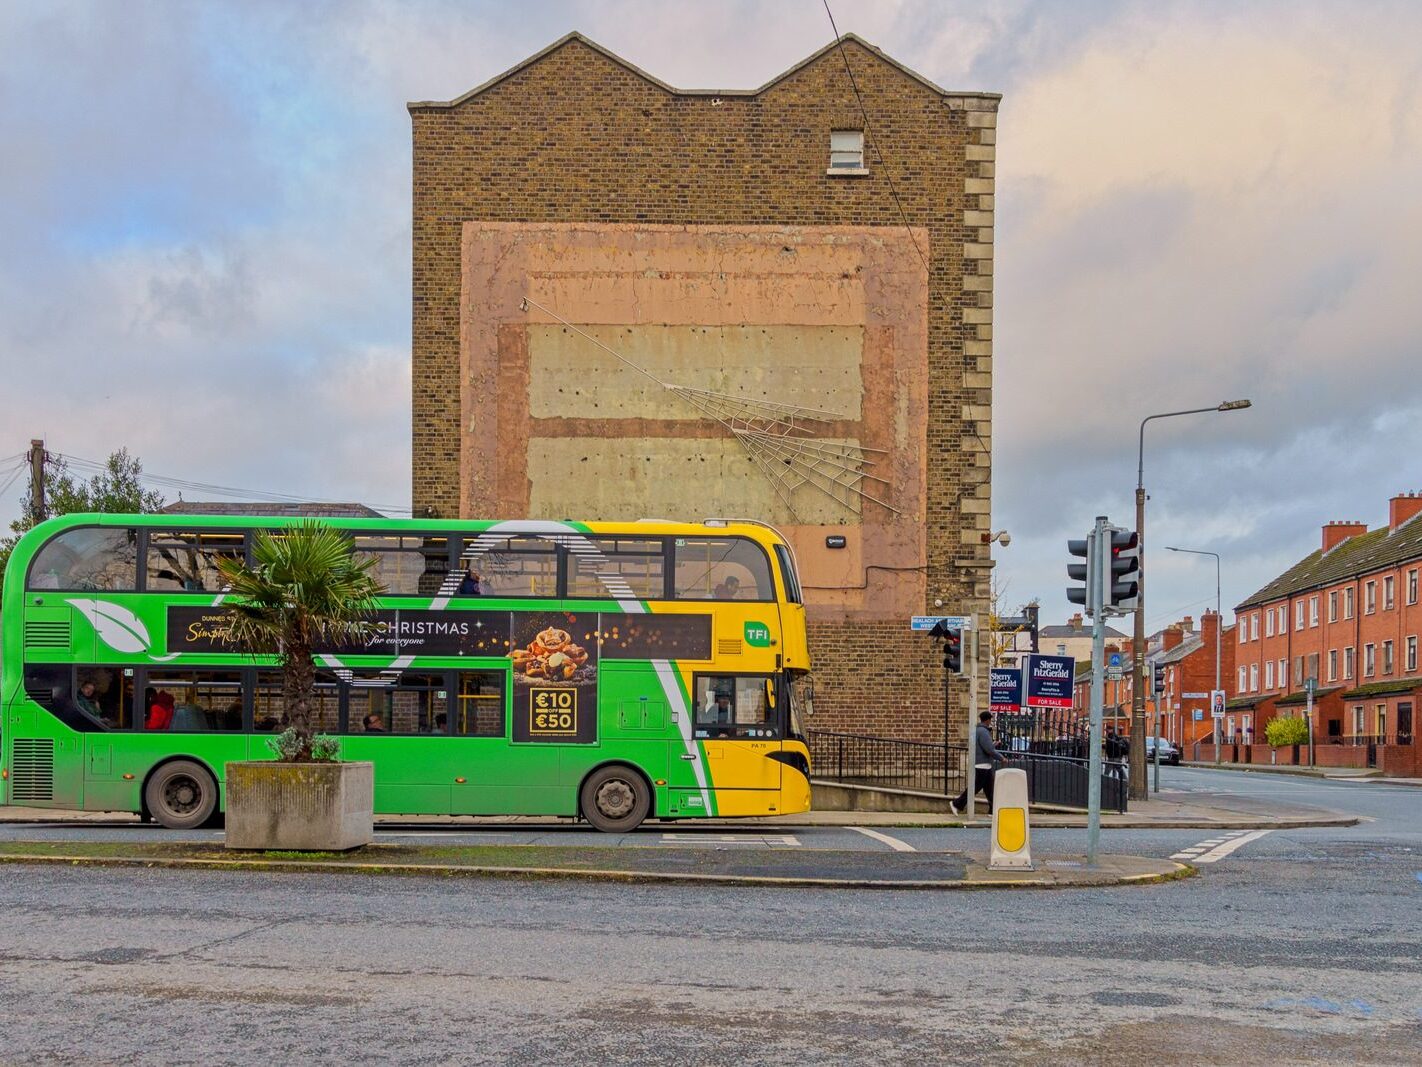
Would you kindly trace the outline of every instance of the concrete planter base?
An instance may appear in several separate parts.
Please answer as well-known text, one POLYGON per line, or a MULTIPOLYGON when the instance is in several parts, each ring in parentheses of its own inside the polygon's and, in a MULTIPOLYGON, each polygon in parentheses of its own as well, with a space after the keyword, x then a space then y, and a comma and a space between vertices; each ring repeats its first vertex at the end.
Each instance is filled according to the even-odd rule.
POLYGON ((231 849, 270 850, 347 851, 373 842, 373 762, 327 763, 284 763, 265 760, 226 763, 226 847, 231 849))

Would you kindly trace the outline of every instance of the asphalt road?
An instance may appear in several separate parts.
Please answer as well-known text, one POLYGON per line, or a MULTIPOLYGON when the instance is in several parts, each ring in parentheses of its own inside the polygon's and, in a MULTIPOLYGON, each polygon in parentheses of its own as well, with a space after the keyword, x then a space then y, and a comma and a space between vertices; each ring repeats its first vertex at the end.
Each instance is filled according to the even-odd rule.
MULTIPOLYGON (((1165 787, 1257 794, 1364 815, 1369 821, 1350 828, 1283 831, 1217 841, 1205 831, 1107 831, 1108 851, 1167 856, 1194 849, 1201 877, 1145 889, 892 893, 39 867, 0 868, 0 1061, 380 1062, 663 1063, 1074 1062, 1152 1063, 1419 1062, 1422 1048, 1422 789, 1170 768, 1165 787)), ((887 830, 916 848, 985 848, 986 830, 887 830)), ((1083 831, 1042 831, 1034 840, 1041 851, 1080 851, 1083 831)), ((817 847, 822 831, 796 830, 800 845, 720 843, 718 847, 817 847)), ((866 835, 836 830, 867 848, 891 847, 866 835)))

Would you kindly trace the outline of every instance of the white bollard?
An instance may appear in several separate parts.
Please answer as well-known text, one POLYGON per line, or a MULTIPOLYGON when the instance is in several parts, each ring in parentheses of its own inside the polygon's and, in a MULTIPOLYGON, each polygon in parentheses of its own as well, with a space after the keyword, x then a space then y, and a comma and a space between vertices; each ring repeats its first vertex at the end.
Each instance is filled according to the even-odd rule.
POLYGON ((992 843, 989 870, 1033 870, 1030 851, 1030 826, 1027 779, 1025 771, 1020 769, 999 769, 993 779, 992 843))

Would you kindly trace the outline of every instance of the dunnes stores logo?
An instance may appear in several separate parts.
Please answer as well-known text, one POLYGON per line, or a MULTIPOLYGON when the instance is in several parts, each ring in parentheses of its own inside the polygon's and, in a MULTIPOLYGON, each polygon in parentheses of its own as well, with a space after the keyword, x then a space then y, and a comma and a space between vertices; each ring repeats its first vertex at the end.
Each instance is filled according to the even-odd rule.
MULTIPOLYGON (((318 651, 346 654, 401 652, 430 655, 472 655, 503 656, 508 652, 509 616, 506 612, 476 612, 393 611, 381 610, 372 615, 373 631, 365 640, 318 651)), ((170 606, 167 618, 167 651, 172 652, 241 652, 231 637, 231 614, 219 608, 170 606)))

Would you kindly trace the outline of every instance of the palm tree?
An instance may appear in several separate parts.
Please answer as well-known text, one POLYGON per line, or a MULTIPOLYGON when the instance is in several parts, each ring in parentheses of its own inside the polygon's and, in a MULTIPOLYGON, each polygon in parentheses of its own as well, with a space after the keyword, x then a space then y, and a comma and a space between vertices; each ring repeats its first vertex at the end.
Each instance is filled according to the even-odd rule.
POLYGON ((291 743, 283 745, 282 755, 295 762, 312 760, 313 733, 310 716, 315 680, 314 649, 334 648, 369 635, 373 624, 370 618, 383 587, 368 572, 374 561, 354 558, 351 541, 344 534, 318 522, 305 522, 278 532, 258 531, 254 544, 252 566, 240 560, 220 560, 218 566, 229 587, 232 641, 252 656, 277 656, 282 670, 284 710, 291 743))

